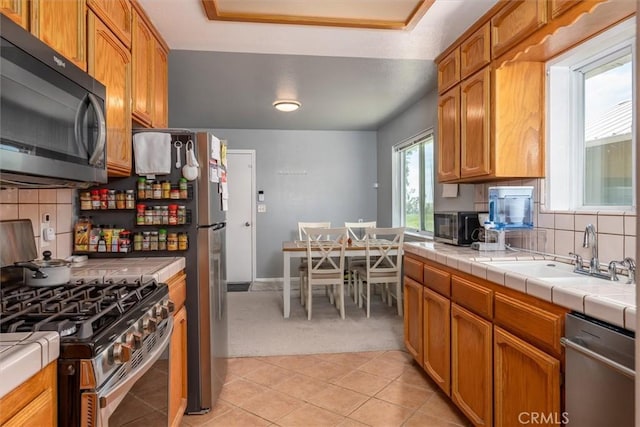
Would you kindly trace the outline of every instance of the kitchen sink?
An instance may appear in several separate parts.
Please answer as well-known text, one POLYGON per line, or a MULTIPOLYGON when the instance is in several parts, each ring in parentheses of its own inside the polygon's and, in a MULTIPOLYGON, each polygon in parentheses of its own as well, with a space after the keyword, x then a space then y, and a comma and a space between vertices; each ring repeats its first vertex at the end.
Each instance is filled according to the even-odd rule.
POLYGON ((579 277, 586 278, 586 276, 573 272, 575 266, 568 264, 547 260, 515 260, 511 261, 486 261, 482 263, 506 271, 520 274, 526 276, 541 278, 574 278, 579 277))

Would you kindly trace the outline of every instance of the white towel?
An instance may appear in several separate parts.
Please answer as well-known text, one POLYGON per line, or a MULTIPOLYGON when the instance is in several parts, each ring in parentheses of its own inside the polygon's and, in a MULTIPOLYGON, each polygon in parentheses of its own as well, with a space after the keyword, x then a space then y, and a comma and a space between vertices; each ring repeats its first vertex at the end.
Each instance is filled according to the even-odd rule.
POLYGON ((171 135, 167 133, 153 132, 141 132, 133 135, 133 145, 135 160, 135 167, 137 175, 153 175, 158 174, 161 175, 171 173, 171 135))

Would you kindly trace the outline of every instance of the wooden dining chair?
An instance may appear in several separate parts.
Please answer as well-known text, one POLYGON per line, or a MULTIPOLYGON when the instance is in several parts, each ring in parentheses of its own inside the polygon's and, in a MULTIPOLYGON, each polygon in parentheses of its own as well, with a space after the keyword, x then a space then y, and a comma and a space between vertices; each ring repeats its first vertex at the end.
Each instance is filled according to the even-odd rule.
POLYGON ((313 286, 323 286, 331 304, 336 304, 342 319, 345 319, 344 298, 344 270, 345 250, 348 238, 347 228, 306 228, 307 237, 306 242, 306 274, 302 276, 301 289, 301 299, 306 308, 309 321, 312 315, 313 286))
MULTIPOLYGON (((364 257, 348 257, 347 260, 346 278, 347 284, 346 292, 347 296, 352 296, 353 300, 357 303, 357 296, 355 272, 354 269, 356 265, 364 264, 364 257)), ((364 222, 345 222, 344 224, 348 231, 349 237, 353 242, 364 240, 365 230, 368 228, 376 227, 377 223, 376 221, 368 221, 364 222)))
POLYGON ((402 265, 402 247, 404 236, 404 226, 395 228, 369 228, 365 230, 365 263, 355 267, 357 284, 358 306, 362 308, 364 302, 366 302, 366 316, 370 318, 370 304, 371 286, 380 284, 384 286, 382 292, 391 307, 394 298, 396 300, 398 315, 403 316, 402 287, 401 269, 402 265))
POLYGON ((298 226, 299 240, 304 241, 302 240, 306 240, 306 229, 309 228, 330 228, 332 223, 328 222, 298 222, 298 226))

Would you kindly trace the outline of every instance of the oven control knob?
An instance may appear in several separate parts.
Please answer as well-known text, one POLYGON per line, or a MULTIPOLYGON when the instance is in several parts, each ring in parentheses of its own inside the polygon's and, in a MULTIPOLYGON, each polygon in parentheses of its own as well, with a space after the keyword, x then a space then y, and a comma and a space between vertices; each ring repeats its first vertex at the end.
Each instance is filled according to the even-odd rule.
POLYGON ((171 306, 167 303, 168 304, 163 304, 159 309, 159 317, 162 319, 167 319, 173 311, 173 307, 171 306))
POLYGON ((142 346, 142 334, 138 332, 131 332, 133 333, 128 333, 125 340, 127 345, 129 345, 133 350, 137 350, 141 348, 142 346))
POLYGON ((165 307, 168 309, 169 313, 173 313, 175 310, 175 305, 173 301, 169 300, 168 300, 163 303, 163 307, 165 307))
POLYGON ((154 318, 148 318, 144 320, 143 325, 144 331, 146 334, 150 334, 156 331, 157 329, 157 320, 154 318))
POLYGON ((132 351, 131 347, 128 344, 119 342, 114 344, 113 351, 112 356, 113 354, 113 359, 114 363, 119 364, 123 364, 127 362, 131 359, 132 351))

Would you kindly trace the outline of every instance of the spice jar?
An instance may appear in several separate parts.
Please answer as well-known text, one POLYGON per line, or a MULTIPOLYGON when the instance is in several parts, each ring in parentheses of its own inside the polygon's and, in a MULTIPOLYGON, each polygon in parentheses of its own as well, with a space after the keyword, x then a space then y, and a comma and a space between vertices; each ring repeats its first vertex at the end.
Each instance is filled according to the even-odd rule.
POLYGON ((162 197, 162 184, 159 182, 154 182, 152 186, 152 193, 153 199, 161 199, 162 197))
POLYGON ((138 232, 133 234, 133 250, 136 251, 142 251, 143 237, 142 233, 138 232))
POLYGON ((172 188, 170 191, 170 199, 180 199, 180 192, 179 188, 172 188))
POLYGON ((134 190, 126 190, 125 197, 125 208, 128 209, 134 209, 135 207, 135 203, 134 190))
POLYGON ((143 237, 142 238, 142 249, 143 251, 147 251, 150 250, 150 232, 148 231, 142 233, 143 237))
POLYGON ((153 197, 153 180, 147 180, 145 183, 145 199, 152 199, 153 197))
POLYGON ((91 192, 89 191, 84 191, 80 193, 80 209, 83 210, 91 210, 92 208, 92 201, 91 192))
POLYGON ((179 189, 180 199, 187 199, 188 197, 188 191, 187 180, 184 178, 180 178, 179 181, 179 189))
POLYGON ((145 214, 144 225, 153 225, 154 223, 154 211, 152 207, 147 207, 145 210, 145 214))
POLYGON ((107 209, 108 203, 108 196, 109 190, 107 189, 101 189, 99 190, 100 194, 100 209, 107 209))
POLYGON ((91 190, 91 199, 92 209, 97 210, 101 209, 100 208, 100 193, 98 189, 93 189, 95 190, 91 190))
POLYGON ((109 189, 107 195, 107 209, 116 209, 116 190, 112 189, 109 189))
POLYGON ((139 179, 138 177, 137 183, 138 199, 145 199, 146 197, 146 180, 144 177, 140 177, 139 179))
POLYGON ((165 229, 159 229, 158 232, 158 250, 162 251, 167 250, 167 230, 165 229))
POLYGON ((116 209, 125 209, 125 195, 124 191, 120 190, 117 190, 115 195, 116 203, 116 209))
POLYGON ((186 207, 182 205, 179 205, 177 211, 177 224, 186 224, 186 207))
POLYGON ((161 223, 162 207, 160 206, 154 206, 153 211, 153 224, 156 225, 160 225, 161 223))
POLYGON ((136 208, 137 209, 136 218, 136 224, 139 225, 144 225, 145 223, 145 215, 146 205, 144 204, 138 204, 136 208))
POLYGON ((159 235, 158 231, 151 231, 150 234, 150 248, 148 248, 152 251, 158 251, 159 235))
POLYGON ((160 224, 165 225, 169 224, 169 213, 168 206, 161 206, 161 217, 160 224))
POLYGON ((183 232, 178 234, 178 250, 187 250, 188 248, 188 236, 186 232, 183 232))
POLYGON ((171 185, 170 181, 166 180, 162 182, 162 198, 165 199, 170 199, 171 185))
POLYGON ((178 217, 177 215, 178 205, 174 204, 170 204, 169 206, 168 204, 168 224, 171 225, 177 225, 178 223, 178 217))
POLYGON ((167 250, 170 251, 174 251, 178 250, 178 236, 176 232, 172 232, 167 234, 167 250))
POLYGON ((130 238, 132 233, 128 230, 122 230, 119 234, 119 238, 118 242, 119 246, 119 250, 118 251, 122 253, 126 253, 131 251, 131 242, 130 238))

